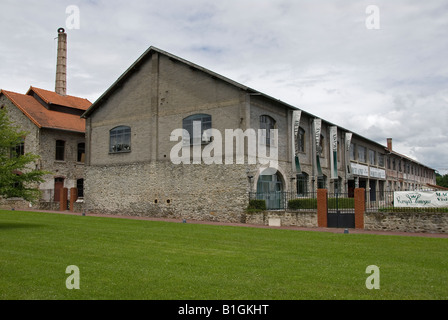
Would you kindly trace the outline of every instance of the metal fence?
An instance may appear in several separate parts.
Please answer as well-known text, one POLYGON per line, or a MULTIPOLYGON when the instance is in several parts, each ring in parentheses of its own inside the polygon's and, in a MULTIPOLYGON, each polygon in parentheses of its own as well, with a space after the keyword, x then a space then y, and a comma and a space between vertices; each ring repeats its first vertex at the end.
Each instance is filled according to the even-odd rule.
POLYGON ((274 192, 253 192, 249 193, 249 200, 265 200, 267 210, 283 210, 287 209, 308 211, 313 210, 311 211, 317 210, 317 192, 311 192, 302 194, 298 194, 294 192, 289 192, 278 191, 274 192))
MULTIPOLYGON (((253 192, 249 193, 249 200, 265 200, 266 210, 282 210, 313 211, 317 210, 317 192, 310 192, 299 194, 292 192, 276 191, 278 192, 268 192, 264 193, 258 192, 253 192)), ((394 191, 374 191, 370 190, 365 192, 365 206, 366 212, 435 212, 448 213, 448 207, 429 207, 421 208, 412 207, 406 208, 394 206, 394 191)), ((328 208, 328 212, 347 213, 354 213, 355 203, 353 192, 351 193, 328 193, 327 198, 328 208)))
MULTIPOLYGON (((435 212, 448 213, 448 207, 399 207, 394 204, 394 191, 374 191, 366 191, 365 197, 366 205, 366 211, 369 212, 435 212)), ((438 191, 436 190, 424 190, 427 191, 438 191)))

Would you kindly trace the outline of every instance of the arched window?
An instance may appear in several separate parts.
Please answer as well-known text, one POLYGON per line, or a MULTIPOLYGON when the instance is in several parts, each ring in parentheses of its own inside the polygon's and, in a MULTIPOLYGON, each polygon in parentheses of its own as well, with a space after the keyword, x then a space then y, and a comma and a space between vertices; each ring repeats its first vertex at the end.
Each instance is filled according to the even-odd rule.
POLYGON ((131 150, 131 128, 127 126, 121 126, 113 128, 110 132, 110 147, 109 152, 112 153, 119 153, 130 152, 131 150))
POLYGON ((276 126, 276 121, 271 117, 267 115, 263 115, 261 116, 260 117, 260 129, 263 130, 261 136, 261 143, 266 145, 267 146, 275 146, 275 136, 273 136, 271 130, 274 130, 276 126))
POLYGON ((211 142, 208 138, 203 136, 204 132, 205 131, 212 128, 212 119, 210 115, 206 114, 195 114, 183 119, 183 129, 187 131, 189 135, 184 137, 184 144, 189 145, 187 144, 193 145, 211 142), (198 132, 193 131, 196 124, 198 129, 200 128, 200 136, 198 135, 199 130, 197 130, 198 132), (199 136, 195 137, 194 133, 199 136))

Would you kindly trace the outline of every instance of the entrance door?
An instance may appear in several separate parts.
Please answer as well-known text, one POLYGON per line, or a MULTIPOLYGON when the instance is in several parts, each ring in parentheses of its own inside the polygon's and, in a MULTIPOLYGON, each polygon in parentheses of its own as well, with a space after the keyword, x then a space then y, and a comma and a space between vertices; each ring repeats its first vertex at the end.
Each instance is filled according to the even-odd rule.
POLYGON ((273 175, 260 175, 259 179, 257 183, 257 199, 262 199, 266 201, 266 208, 271 210, 276 209, 284 209, 283 192, 282 193, 283 187, 281 179, 277 173, 273 175))
POLYGON ((64 186, 64 178, 55 178, 54 185, 54 200, 55 202, 59 202, 60 200, 60 194, 61 190, 64 186))

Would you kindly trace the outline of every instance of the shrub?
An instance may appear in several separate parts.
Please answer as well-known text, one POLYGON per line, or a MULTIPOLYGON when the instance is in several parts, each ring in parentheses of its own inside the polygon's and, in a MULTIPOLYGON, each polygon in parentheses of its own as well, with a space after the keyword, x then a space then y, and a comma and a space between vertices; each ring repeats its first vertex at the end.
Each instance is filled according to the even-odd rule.
POLYGON ((341 209, 345 209, 354 208, 354 198, 329 198, 328 201, 328 207, 331 208, 336 208, 336 201, 338 201, 337 203, 337 207, 341 209))
POLYGON ((303 198, 299 199, 293 199, 288 201, 288 209, 296 210, 299 209, 316 209, 317 207, 317 199, 313 198, 303 198))
POLYGON ((249 212, 257 212, 266 210, 266 201, 264 200, 250 200, 246 211, 249 212))

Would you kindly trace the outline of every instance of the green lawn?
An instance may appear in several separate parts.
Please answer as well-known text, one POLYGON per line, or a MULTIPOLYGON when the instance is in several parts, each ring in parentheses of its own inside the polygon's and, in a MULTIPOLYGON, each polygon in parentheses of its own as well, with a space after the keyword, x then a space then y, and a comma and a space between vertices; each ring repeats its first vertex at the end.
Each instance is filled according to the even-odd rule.
POLYGON ((310 232, 286 230, 173 223, 31 212, 0 211, 0 299, 205 299, 209 300, 278 299, 448 299, 448 239, 356 234, 310 232), (380 290, 367 290, 365 283, 368 276, 365 272, 368 265, 377 265, 380 269, 380 290), (64 273, 68 265, 76 265, 80 271, 80 290, 66 289, 66 279, 71 275, 64 273))

